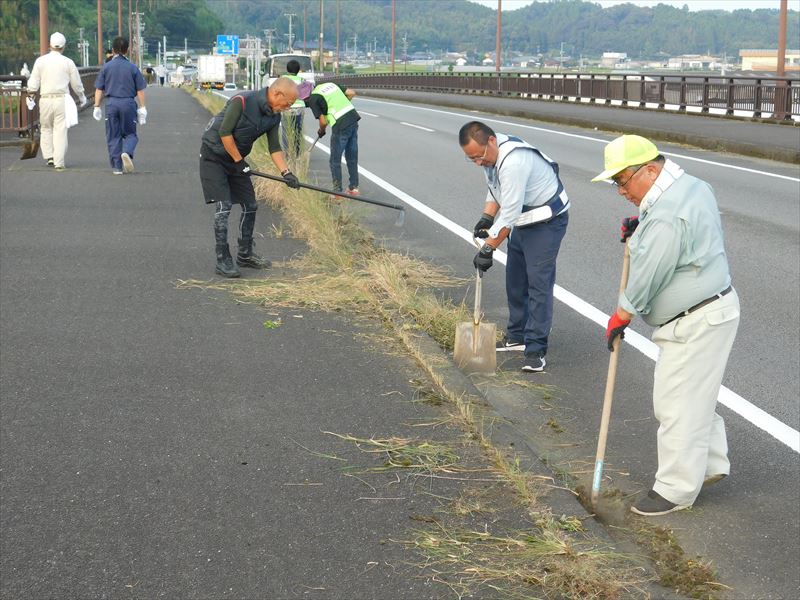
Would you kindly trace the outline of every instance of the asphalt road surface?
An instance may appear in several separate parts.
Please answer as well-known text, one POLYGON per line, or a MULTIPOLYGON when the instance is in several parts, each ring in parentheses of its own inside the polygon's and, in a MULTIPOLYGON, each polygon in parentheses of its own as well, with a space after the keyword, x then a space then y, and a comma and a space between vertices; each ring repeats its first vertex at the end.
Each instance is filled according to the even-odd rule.
MULTIPOLYGON (((677 527, 687 528, 698 552, 709 554, 738 592, 750 597, 791 598, 800 595, 797 570, 800 515, 800 466, 797 449, 800 387, 800 337, 797 330, 800 301, 800 169, 794 165, 716 153, 661 143, 659 148, 689 172, 706 180, 715 188, 722 216, 734 285, 741 297, 742 319, 725 377, 725 400, 740 412, 721 405, 718 410, 727 422, 733 476, 695 505, 695 522, 679 521, 677 527)), ((474 250, 464 238, 480 215, 485 192, 481 170, 465 160, 456 140, 459 127, 470 119, 482 119, 497 131, 517 135, 537 146, 560 164, 562 178, 572 201, 569 227, 559 258, 557 285, 606 314, 615 307, 622 257, 618 236, 619 220, 638 211, 606 184, 588 181, 602 170, 603 145, 614 137, 593 131, 463 110, 358 97, 355 103, 362 117, 358 136, 362 194, 386 201, 404 200, 420 210, 410 210, 402 232, 390 227, 394 215, 382 209, 366 210, 366 218, 388 244, 452 269, 458 275, 469 277, 474 250), (460 231, 433 214, 424 214, 429 208, 467 231, 460 231)), ((591 320, 591 311, 572 299, 568 304, 557 302, 547 373, 540 381, 557 385, 575 400, 572 428, 588 438, 595 438, 608 362, 603 325, 591 320)), ((650 406, 653 360, 629 344, 625 346, 618 376, 608 460, 629 469, 631 477, 647 489, 656 467, 655 427, 650 406)), ((503 326, 507 317, 502 266, 496 266, 483 281, 485 319, 503 326)), ((312 163, 322 186, 330 181, 323 138, 312 163)), ((638 319, 631 328, 648 338, 651 330, 638 319)), ((306 136, 315 136, 315 121, 307 116, 306 136)))

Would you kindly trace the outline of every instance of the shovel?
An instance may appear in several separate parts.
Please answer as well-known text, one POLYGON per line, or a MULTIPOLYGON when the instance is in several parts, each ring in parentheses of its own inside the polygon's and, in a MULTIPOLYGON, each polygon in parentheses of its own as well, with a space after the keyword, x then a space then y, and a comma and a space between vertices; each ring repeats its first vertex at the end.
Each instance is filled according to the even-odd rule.
MULTIPOLYGON (((604 398, 601 421, 591 495, 591 506, 596 510, 599 496, 607 438, 610 420, 616 376, 617 366, 621 343, 621 335, 614 340, 614 351, 610 353, 609 363, 604 398)), ((620 295, 624 292, 628 278, 630 259, 629 249, 626 242, 620 286, 620 295)))
POLYGON ((494 375, 496 368, 496 324, 480 323, 481 314, 482 272, 476 268, 475 304, 473 322, 462 322, 457 324, 455 333, 454 360, 457 366, 468 374, 494 375))

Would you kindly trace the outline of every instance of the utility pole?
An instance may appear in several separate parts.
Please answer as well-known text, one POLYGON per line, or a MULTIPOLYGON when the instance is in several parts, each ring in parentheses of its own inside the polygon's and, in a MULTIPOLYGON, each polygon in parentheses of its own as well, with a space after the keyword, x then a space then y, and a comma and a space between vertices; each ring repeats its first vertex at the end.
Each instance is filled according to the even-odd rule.
POLYGON ((40 45, 40 55, 47 54, 49 49, 48 28, 48 0, 39 0, 39 23, 40 45))
POLYGON ((559 72, 563 72, 563 56, 564 42, 560 42, 560 51, 559 68, 559 72))
POLYGON ((88 64, 88 41, 85 40, 83 36, 84 32, 84 28, 79 28, 79 38, 78 47, 80 51, 81 61, 81 66, 84 67, 90 66, 88 64))
POLYGON ((276 30, 274 29, 263 29, 264 33, 267 40, 267 56, 271 56, 271 52, 272 42, 273 36, 276 30))
POLYGON ((102 17, 102 0, 97 0, 97 34, 98 46, 97 50, 98 60, 98 65, 102 65, 104 61, 103 50, 102 17))
POLYGON ((117 10, 118 32, 118 36, 123 36, 122 19, 122 0, 117 0, 117 10))
POLYGON ((335 72, 337 76, 339 74, 340 58, 340 52, 339 54, 340 46, 340 0, 337 0, 336 9, 337 10, 336 15, 336 59, 335 72))
MULTIPOLYGON (((787 22, 788 0, 781 0, 780 10, 778 40, 776 74, 778 78, 785 78, 785 60, 787 36, 787 22)), ((786 81, 783 79, 776 81, 773 119, 785 119, 787 116, 786 109, 786 98, 787 94, 786 81)))
POLYGON ((353 37, 354 41, 354 48, 353 52, 354 62, 358 61, 357 60, 357 39, 358 37, 356 33, 353 37))
POLYGON ((324 0, 320 0, 320 21, 319 44, 318 50, 319 52, 319 72, 320 74, 324 73, 324 0))
POLYGON ((395 42, 396 20, 396 0, 392 0, 392 14, 391 37, 391 72, 394 73, 395 71, 395 42))
POLYGON ((407 62, 408 54, 407 56, 408 48, 408 42, 407 35, 408 34, 404 33, 402 39, 403 44, 404 48, 404 71, 407 71, 407 62))
POLYGON ((305 55, 307 52, 307 5, 304 1, 303 6, 303 51, 305 55))
POLYGON ((293 27, 293 23, 292 19, 298 15, 292 13, 287 14, 283 15, 289 19, 289 33, 287 34, 288 38, 288 52, 293 52, 293 32, 292 34, 293 27))
POLYGON ((496 45, 495 54, 496 54, 495 67, 496 72, 499 74, 501 70, 501 42, 502 20, 502 0, 498 0, 497 17, 496 45))

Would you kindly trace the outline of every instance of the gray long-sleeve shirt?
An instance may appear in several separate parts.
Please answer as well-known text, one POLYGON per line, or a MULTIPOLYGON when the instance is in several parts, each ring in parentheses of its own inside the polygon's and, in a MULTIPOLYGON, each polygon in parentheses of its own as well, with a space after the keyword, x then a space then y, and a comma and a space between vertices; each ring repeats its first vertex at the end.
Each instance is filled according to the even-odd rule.
POLYGON ((731 282, 718 206, 712 189, 706 182, 684 173, 676 164, 668 160, 645 199, 639 225, 629 241, 631 259, 629 281, 619 300, 620 307, 629 312, 641 315, 648 324, 655 326, 661 325, 680 313, 725 289, 731 282))

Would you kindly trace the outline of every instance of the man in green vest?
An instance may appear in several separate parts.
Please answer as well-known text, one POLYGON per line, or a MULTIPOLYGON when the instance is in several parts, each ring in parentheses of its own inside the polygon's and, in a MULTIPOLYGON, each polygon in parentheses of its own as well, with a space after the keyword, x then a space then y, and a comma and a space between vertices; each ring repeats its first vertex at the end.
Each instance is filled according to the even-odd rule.
POLYGON ((318 136, 323 137, 329 124, 332 129, 330 152, 330 166, 334 191, 342 192, 342 179, 341 160, 344 153, 349 177, 348 194, 358 195, 358 123, 360 117, 351 101, 355 95, 355 91, 330 82, 326 82, 316 86, 306 101, 314 116, 319 122, 318 136))
MULTIPOLYGON (((285 151, 290 157, 295 158, 300 154, 303 137, 303 114, 306 107, 304 100, 300 97, 282 116, 282 145, 285 151)), ((299 86, 304 80, 298 74, 300 70, 300 63, 296 60, 292 59, 286 64, 287 74, 282 75, 294 82, 299 86)))

